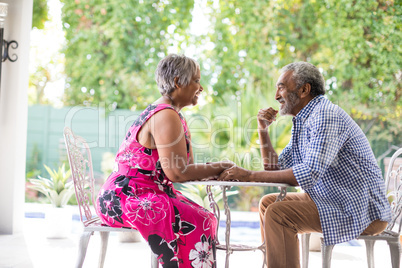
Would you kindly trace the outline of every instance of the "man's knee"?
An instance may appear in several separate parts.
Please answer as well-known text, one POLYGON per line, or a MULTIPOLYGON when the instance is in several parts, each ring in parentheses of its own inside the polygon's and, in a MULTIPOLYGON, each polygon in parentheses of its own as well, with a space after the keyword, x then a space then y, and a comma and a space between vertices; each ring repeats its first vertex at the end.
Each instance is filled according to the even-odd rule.
POLYGON ((261 198, 259 203, 260 211, 265 211, 267 207, 274 203, 275 203, 276 199, 278 194, 269 194, 267 195, 266 195, 261 198))
POLYGON ((277 223, 281 224, 283 220, 284 214, 283 216, 283 211, 281 208, 282 203, 273 203, 267 207, 264 215, 265 221, 265 222, 270 223, 277 223))

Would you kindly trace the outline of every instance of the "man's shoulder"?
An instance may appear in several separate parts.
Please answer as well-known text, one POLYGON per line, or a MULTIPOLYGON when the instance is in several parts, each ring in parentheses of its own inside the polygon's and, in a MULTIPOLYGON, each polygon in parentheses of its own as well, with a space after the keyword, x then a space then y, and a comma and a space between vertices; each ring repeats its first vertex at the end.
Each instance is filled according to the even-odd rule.
POLYGON ((341 107, 327 99, 328 98, 323 98, 320 103, 316 106, 312 113, 314 116, 323 117, 336 117, 341 118, 345 120, 350 118, 350 117, 341 107))
POLYGON ((333 103, 329 99, 324 98, 316 107, 309 117, 307 123, 310 127, 314 128, 314 126, 320 128, 325 125, 326 126, 330 125, 335 126, 340 129, 347 130, 352 132, 356 132, 360 129, 354 120, 338 105, 333 103))

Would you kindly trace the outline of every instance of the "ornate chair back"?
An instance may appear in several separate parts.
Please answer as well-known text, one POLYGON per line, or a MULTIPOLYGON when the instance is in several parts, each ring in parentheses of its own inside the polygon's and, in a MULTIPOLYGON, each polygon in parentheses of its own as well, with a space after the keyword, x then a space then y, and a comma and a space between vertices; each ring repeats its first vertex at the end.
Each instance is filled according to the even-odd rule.
POLYGON ((85 227, 99 218, 93 216, 91 209, 91 203, 95 205, 94 198, 94 180, 92 162, 90 149, 86 141, 81 137, 74 134, 69 127, 64 127, 64 137, 67 149, 67 153, 71 170, 75 189, 75 193, 79 208, 81 221, 85 227))
POLYGON ((401 234, 402 222, 402 163, 394 169, 395 160, 402 155, 402 148, 399 148, 393 155, 390 161, 387 172, 386 177, 386 187, 387 197, 390 202, 392 215, 392 219, 384 232, 391 234, 401 234))

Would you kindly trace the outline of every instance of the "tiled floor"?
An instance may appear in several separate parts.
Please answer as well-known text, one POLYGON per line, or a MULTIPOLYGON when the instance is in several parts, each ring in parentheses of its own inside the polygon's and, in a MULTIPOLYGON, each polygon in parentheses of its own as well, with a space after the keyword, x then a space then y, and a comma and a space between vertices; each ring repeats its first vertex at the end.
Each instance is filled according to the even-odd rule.
MULTIPOLYGON (((50 239, 46 238, 46 230, 43 223, 45 219, 39 218, 25 218, 24 227, 24 233, 20 235, 8 236, 0 236, 0 268, 64 268, 74 267, 78 246, 80 230, 80 223, 75 220, 70 235, 64 239, 50 239)), ((119 242, 117 234, 112 233, 109 241, 108 250, 105 262, 105 268, 112 267, 150 267, 150 251, 145 242, 129 243, 123 243, 119 242)), ((334 249, 332 259, 332 268, 349 268, 366 267, 365 246, 359 241, 354 241, 354 244, 345 244, 337 245, 334 249)), ((262 266, 262 257, 260 252, 237 252, 230 256, 230 267, 235 268, 241 268, 245 267, 249 268, 262 266)), ((95 235, 91 238, 84 265, 86 268, 97 267, 98 255, 100 242, 99 235, 95 235)), ((391 267, 389 252, 387 244, 383 242, 377 242, 375 249, 375 259, 377 268, 384 268, 391 267)), ((256 238, 258 243, 258 231, 254 228, 240 228, 233 231, 234 240, 250 242, 256 238)), ((321 253, 317 252, 310 252, 310 263, 309 267, 321 267, 321 253)), ((218 267, 225 267, 225 255, 223 251, 218 251, 218 267)), ((219 233, 223 233, 223 228, 219 233)))

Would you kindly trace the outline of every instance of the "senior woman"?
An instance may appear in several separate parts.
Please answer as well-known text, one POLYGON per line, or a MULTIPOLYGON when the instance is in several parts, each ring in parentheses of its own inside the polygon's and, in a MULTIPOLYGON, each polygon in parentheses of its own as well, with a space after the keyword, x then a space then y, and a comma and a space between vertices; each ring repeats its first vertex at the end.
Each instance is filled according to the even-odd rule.
POLYGON ((159 262, 165 267, 215 267, 215 248, 213 242, 216 235, 216 228, 217 222, 213 214, 183 196, 180 192, 175 190, 172 182, 184 182, 192 180, 198 180, 219 175, 222 171, 233 166, 232 162, 220 162, 204 164, 194 164, 192 148, 190 140, 191 136, 185 120, 180 112, 182 108, 191 105, 196 105, 203 88, 200 83, 201 78, 199 65, 192 59, 181 55, 171 54, 160 61, 155 72, 156 81, 160 92, 162 96, 144 110, 129 129, 125 139, 121 145, 115 159, 115 168, 101 189, 97 201, 98 214, 106 225, 117 227, 125 227, 137 229, 148 243, 152 251, 158 256, 159 262))

